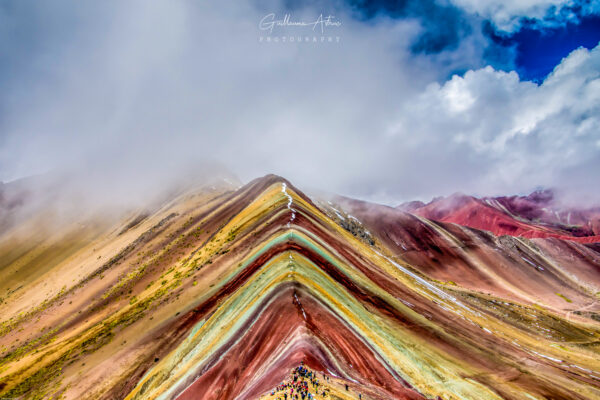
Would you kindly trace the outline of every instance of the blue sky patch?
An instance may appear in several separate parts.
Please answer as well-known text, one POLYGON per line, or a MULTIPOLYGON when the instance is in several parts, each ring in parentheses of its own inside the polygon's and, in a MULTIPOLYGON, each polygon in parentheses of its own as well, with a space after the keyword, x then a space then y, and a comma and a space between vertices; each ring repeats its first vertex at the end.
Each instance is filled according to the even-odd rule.
POLYGON ((561 60, 574 50, 580 47, 590 49, 596 47, 600 40, 600 16, 588 16, 579 18, 578 23, 570 22, 561 26, 551 27, 541 27, 533 21, 524 23, 523 27, 517 32, 510 36, 506 37, 501 36, 494 32, 489 23, 484 25, 484 31, 494 42, 506 47, 515 47, 515 69, 519 74, 521 80, 529 80, 540 84, 561 60))

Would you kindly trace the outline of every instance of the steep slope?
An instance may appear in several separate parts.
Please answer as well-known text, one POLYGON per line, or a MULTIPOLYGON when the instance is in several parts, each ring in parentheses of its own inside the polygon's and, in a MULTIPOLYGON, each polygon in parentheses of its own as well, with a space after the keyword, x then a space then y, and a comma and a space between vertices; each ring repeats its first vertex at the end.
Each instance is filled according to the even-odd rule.
MULTIPOLYGON (((186 194, 169 203, 120 235, 122 227, 104 231, 70 258, 50 267, 45 279, 56 281, 54 296, 39 304, 26 299, 37 287, 25 287, 5 298, 1 335, 0 388, 3 397, 41 398, 61 394, 64 398, 191 399, 254 399, 272 391, 302 360, 309 368, 370 399, 459 398, 463 399, 536 398, 588 399, 600 396, 599 324, 584 315, 569 314, 552 304, 536 305, 508 290, 504 297, 483 294, 466 284, 441 282, 423 260, 436 265, 432 252, 445 251, 451 239, 457 249, 494 242, 494 236, 461 229, 462 235, 438 227, 433 222, 394 211, 404 219, 399 222, 377 210, 355 219, 323 202, 318 205, 282 178, 270 175, 236 189, 226 187, 186 194), (402 230, 407 243, 419 244, 421 258, 409 259, 392 239, 402 230), (72 282, 73 270, 81 271, 82 277, 72 282), (379 225, 383 219, 392 225, 379 225)), ((567 293, 577 307, 594 298, 589 290, 578 287, 567 293)), ((464 254, 447 252, 443 263, 464 262, 464 254)), ((457 275, 473 275, 473 286, 479 284, 479 272, 457 268, 457 275)), ((492 270, 494 259, 480 259, 484 270, 492 270)), ((359 203, 347 203, 344 208, 360 210, 359 203)), ((598 280, 597 272, 590 271, 594 288, 598 280)), ((558 264, 552 274, 566 274, 558 264)), ((558 257, 567 251, 555 248, 558 257)), ((554 284, 552 278, 538 285, 554 284)), ((523 266, 515 261, 515 271, 523 266)), ((534 284, 538 275, 529 278, 534 284)))
POLYGON ((581 309, 596 312, 600 311, 598 302, 600 290, 600 254, 596 244, 584 244, 552 238, 538 238, 530 239, 507 236, 498 237, 487 232, 454 224, 429 220, 414 214, 403 212, 393 208, 339 197, 337 202, 355 216, 397 256, 409 263, 412 268, 425 275, 452 287, 456 285, 483 293, 550 308, 558 313, 581 309))

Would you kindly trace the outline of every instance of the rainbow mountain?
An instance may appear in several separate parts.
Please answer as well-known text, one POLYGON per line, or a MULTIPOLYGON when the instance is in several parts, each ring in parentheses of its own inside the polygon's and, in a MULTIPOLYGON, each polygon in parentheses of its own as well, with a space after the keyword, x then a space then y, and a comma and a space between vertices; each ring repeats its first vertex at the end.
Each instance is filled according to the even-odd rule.
POLYGON ((301 362, 328 380, 348 389, 330 393, 328 398, 336 399, 417 399, 600 399, 600 244, 563 240, 557 237, 526 238, 493 233, 392 208, 340 197, 327 200, 307 196, 282 177, 269 175, 239 187, 226 182, 179 193, 156 206, 118 219, 90 217, 52 229, 44 229, 42 212, 16 224, 4 223, 0 246, 0 398, 33 399, 265 399, 301 362))

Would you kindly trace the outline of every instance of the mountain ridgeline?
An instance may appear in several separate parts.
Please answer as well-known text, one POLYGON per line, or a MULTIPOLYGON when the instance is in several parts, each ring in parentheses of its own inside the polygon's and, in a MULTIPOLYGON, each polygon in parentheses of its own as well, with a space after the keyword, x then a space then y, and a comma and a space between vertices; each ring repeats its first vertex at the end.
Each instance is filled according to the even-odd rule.
MULTIPOLYGON (((30 399, 253 399, 273 397, 299 365, 323 383, 315 398, 364 399, 600 399, 600 245, 591 238, 598 234, 582 214, 572 221, 591 233, 586 236, 515 217, 506 205, 487 205, 500 213, 481 216, 487 225, 474 226, 456 217, 461 212, 440 212, 419 203, 397 209, 341 197, 328 200, 308 196, 281 177, 269 175, 239 187, 227 182, 180 192, 162 202, 119 218, 91 217, 52 229, 39 229, 44 210, 7 226, 0 239, 0 397, 30 399), (508 214, 522 230, 488 229, 506 221, 508 214), (522 234, 527 225, 549 234, 522 234)), ((480 211, 471 207, 465 215, 477 216, 480 211)))

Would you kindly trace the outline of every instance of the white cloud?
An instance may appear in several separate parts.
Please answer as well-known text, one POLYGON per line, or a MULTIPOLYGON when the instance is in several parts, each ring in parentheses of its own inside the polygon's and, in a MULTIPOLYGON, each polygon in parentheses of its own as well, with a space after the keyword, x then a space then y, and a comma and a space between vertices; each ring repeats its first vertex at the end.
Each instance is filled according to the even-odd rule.
POLYGON ((573 0, 451 0, 451 2, 468 12, 473 14, 477 14, 485 18, 492 20, 496 27, 503 31, 510 32, 518 29, 520 25, 520 19, 524 17, 532 19, 543 20, 546 18, 545 24, 560 23, 577 18, 571 9, 575 6, 579 6, 582 14, 596 13, 600 11, 600 6, 594 2, 589 2, 573 0))
POLYGON ((433 84, 415 101, 407 103, 403 109, 396 136, 398 142, 410 136, 409 154, 438 153, 443 161, 442 153, 454 160, 447 165, 449 170, 473 170, 464 177, 449 177, 441 171, 437 187, 444 186, 444 181, 451 181, 457 190, 504 193, 529 190, 537 185, 565 187, 579 194, 598 195, 596 174, 600 169, 600 153, 595 145, 600 137, 600 46, 590 51, 582 48, 574 51, 562 61, 541 85, 519 81, 517 73, 497 71, 490 67, 468 72, 462 77, 455 76, 443 85, 433 84), (579 179, 571 180, 568 174, 577 169, 579 179), (583 165, 593 169, 581 170, 583 165))

